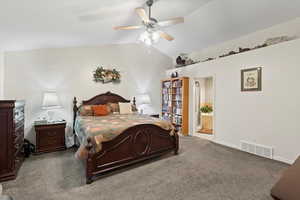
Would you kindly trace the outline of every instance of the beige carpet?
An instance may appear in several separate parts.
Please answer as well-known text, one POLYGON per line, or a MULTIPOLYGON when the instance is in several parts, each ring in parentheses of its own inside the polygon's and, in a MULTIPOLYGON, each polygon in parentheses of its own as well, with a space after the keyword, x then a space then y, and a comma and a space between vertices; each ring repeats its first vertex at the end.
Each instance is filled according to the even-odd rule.
POLYGON ((90 185, 85 185, 85 179, 83 165, 75 159, 73 150, 47 154, 32 157, 25 162, 21 169, 17 180, 4 183, 4 193, 13 196, 15 200, 133 200, 249 200, 271 200, 269 192, 274 183, 277 181, 281 174, 288 166, 284 164, 255 156, 208 142, 199 138, 187 137, 181 137, 180 142, 181 148, 178 157, 171 154, 167 157, 101 179, 90 185))

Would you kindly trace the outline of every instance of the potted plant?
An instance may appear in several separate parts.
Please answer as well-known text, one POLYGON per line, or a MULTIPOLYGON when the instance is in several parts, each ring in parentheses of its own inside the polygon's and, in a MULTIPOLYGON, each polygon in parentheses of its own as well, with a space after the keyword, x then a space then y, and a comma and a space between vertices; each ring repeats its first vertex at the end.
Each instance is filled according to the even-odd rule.
POLYGON ((212 106, 206 105, 201 107, 200 106, 200 111, 202 115, 208 115, 206 116, 211 115, 212 115, 213 110, 212 106))

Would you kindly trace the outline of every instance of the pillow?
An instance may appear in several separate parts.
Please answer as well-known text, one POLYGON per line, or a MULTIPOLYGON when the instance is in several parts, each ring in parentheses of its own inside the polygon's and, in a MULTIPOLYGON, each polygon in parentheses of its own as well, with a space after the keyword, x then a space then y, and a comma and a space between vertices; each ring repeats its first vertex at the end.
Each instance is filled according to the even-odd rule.
POLYGON ((92 106, 93 112, 95 117, 96 116, 105 116, 109 114, 109 109, 108 111, 107 105, 94 105, 96 106, 92 106))
POLYGON ((110 109, 112 113, 117 113, 115 112, 119 113, 120 112, 119 105, 118 103, 107 103, 107 104, 110 109))
POLYGON ((79 110, 77 111, 79 111, 79 115, 84 116, 93 116, 93 110, 91 105, 84 105, 80 106, 79 110))
POLYGON ((291 167, 287 169, 277 184, 272 188, 271 193, 272 196, 280 200, 299 200, 300 198, 300 188, 299 190, 300 184, 300 156, 291 167))
POLYGON ((131 114, 132 112, 132 107, 131 103, 119 103, 120 114, 131 114))

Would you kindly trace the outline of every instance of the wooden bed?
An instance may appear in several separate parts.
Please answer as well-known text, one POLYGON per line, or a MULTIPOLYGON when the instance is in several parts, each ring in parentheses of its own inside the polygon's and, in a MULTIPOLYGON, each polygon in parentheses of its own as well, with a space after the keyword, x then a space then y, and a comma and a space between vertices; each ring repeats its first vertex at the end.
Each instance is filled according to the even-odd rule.
MULTIPOLYGON (((171 130, 169 131, 163 129, 158 126, 150 124, 144 124, 131 127, 126 130, 121 134, 111 141, 102 143, 102 148, 100 152, 94 152, 93 144, 88 137, 88 143, 85 148, 89 151, 87 160, 85 161, 86 167, 86 183, 89 184, 93 182, 97 178, 108 173, 133 164, 154 158, 173 151, 175 155, 178 154, 179 142, 178 134, 175 132, 173 136, 169 134, 171 130)), ((98 95, 86 101, 83 101, 81 105, 97 105, 109 103, 131 102, 118 95, 110 92, 98 95)), ((75 123, 79 107, 77 105, 77 101, 75 96, 73 103, 74 105, 73 109, 74 113, 73 132, 76 139, 76 134, 74 128, 75 123)), ((132 103, 135 104, 135 98, 132 103)))

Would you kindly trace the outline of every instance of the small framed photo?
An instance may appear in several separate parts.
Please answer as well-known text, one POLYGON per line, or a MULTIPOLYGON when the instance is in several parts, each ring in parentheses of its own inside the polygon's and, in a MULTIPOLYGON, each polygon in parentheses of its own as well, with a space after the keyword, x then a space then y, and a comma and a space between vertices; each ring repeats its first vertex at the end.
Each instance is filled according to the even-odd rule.
POLYGON ((262 91, 262 68, 260 67, 256 68, 254 68, 241 70, 241 91, 262 91))

